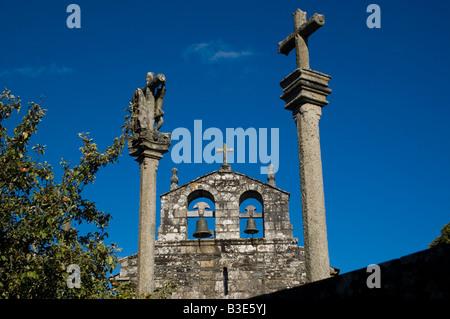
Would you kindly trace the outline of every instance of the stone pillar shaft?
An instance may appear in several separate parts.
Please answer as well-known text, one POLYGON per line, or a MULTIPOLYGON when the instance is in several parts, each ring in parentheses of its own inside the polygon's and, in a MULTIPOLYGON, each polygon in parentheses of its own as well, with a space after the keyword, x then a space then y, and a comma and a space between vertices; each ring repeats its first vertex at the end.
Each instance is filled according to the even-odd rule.
POLYGON ((324 194, 319 131, 319 122, 321 114, 321 107, 316 105, 306 103, 300 107, 298 112, 294 116, 297 128, 298 141, 302 207, 304 238, 307 277, 309 282, 320 280, 330 276, 327 236, 325 212, 324 194))
POLYGON ((282 99, 286 102, 285 109, 292 111, 297 130, 298 142, 302 206, 305 254, 305 260, 308 283, 330 277, 330 268, 328 250, 323 181, 320 144, 319 123, 321 115, 321 108, 329 103, 325 99, 332 92, 328 87, 329 76, 313 70, 298 68, 284 79, 280 83, 283 89, 282 99))
POLYGON ((156 131, 141 135, 137 134, 128 140, 128 147, 130 151, 130 155, 134 156, 140 167, 140 196, 139 219, 138 258, 138 278, 137 289, 138 295, 154 292, 155 284, 154 285, 155 245, 156 204, 156 180, 158 164, 164 153, 168 152, 171 135, 168 133, 160 133, 156 131))
POLYGON ((138 255, 138 294, 149 293, 154 292, 154 270, 155 248, 155 232, 156 210, 156 174, 159 160, 153 158, 143 157, 140 163, 140 201, 139 224, 138 255))

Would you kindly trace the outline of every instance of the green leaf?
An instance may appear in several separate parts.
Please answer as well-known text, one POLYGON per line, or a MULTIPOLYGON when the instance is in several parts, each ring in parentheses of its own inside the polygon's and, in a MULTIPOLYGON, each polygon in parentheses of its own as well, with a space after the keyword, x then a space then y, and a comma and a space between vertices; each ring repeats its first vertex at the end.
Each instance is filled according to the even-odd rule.
POLYGON ((37 273, 33 271, 28 271, 26 274, 27 277, 35 279, 38 279, 39 277, 37 273))

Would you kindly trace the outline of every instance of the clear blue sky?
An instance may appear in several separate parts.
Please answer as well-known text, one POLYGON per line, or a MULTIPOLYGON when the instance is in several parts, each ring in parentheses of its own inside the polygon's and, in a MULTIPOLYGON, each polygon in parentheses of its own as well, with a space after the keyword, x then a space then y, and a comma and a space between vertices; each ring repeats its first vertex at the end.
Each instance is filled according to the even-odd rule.
MULTIPOLYGON (((310 16, 316 12, 326 15, 326 24, 309 39, 311 69, 331 75, 329 105, 324 108, 320 125, 328 235, 331 264, 345 272, 406 255, 426 248, 450 219, 450 109, 447 95, 450 85, 450 21, 450 4, 446 1, 330 1, 111 1, 20 1, 4 0, 0 3, 2 40, 0 59, 0 85, 10 89, 25 101, 39 101, 44 94, 43 106, 49 111, 33 141, 47 145, 46 159, 58 170, 60 158, 77 162, 80 156, 78 132, 90 132, 102 150, 120 134, 126 108, 135 88, 144 86, 146 72, 165 73, 167 80, 163 133, 182 127, 193 130, 195 120, 202 120, 203 128, 215 127, 225 132, 226 128, 279 128, 280 164, 276 177, 277 186, 291 193, 290 213, 295 235, 303 245, 296 129, 291 112, 284 110, 279 81, 295 69, 295 55, 287 56, 277 54, 277 46, 293 29, 292 13, 299 7, 310 16), (69 29, 66 25, 67 5, 77 3, 81 9, 81 29, 69 29), (368 29, 366 8, 372 2, 381 7, 381 29, 368 29)), ((94 185, 86 189, 86 196, 97 203, 98 209, 108 211, 113 217, 108 238, 123 248, 120 257, 137 252, 139 196, 139 166, 125 151, 120 163, 100 171, 94 185)), ((158 195, 170 190, 171 167, 178 167, 180 184, 219 168, 220 164, 174 164, 169 153, 159 163, 157 191, 158 195)), ((267 177, 259 172, 261 163, 232 164, 234 170, 264 181, 267 177)))

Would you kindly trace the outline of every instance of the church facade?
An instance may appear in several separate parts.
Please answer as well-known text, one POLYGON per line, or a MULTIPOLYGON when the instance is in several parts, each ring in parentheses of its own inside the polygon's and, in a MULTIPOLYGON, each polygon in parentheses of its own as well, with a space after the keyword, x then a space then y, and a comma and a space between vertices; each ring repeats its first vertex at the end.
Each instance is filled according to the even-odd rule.
MULTIPOLYGON (((304 262, 304 249, 298 245, 298 240, 293 238, 292 227, 289 218, 289 193, 276 187, 273 179, 265 183, 240 173, 232 171, 230 165, 222 165, 220 170, 214 171, 180 186, 173 182, 171 190, 161 195, 161 221, 155 246, 155 287, 162 286, 165 281, 176 284, 177 290, 171 298, 247 298, 296 286, 306 283, 306 272, 304 262), (191 238, 195 225, 192 221, 200 218, 206 218, 211 232, 209 238, 191 238), (252 236, 257 230, 250 231, 251 235, 243 235, 242 229, 248 224, 249 218, 258 221, 257 237, 252 236), (243 207, 248 202, 257 204, 243 207)), ((120 259, 121 269, 116 280, 137 282, 137 254, 120 259)))
POLYGON ((150 293, 167 280, 179 287, 173 298, 246 298, 328 278, 337 272, 330 267, 326 223, 319 127, 323 107, 328 104, 326 97, 332 92, 328 86, 331 76, 310 69, 308 38, 325 24, 325 16, 316 13, 308 19, 306 13, 299 9, 293 13, 294 31, 278 44, 280 53, 287 55, 295 48, 297 68, 280 82, 284 94, 279 97, 286 102, 285 109, 292 112, 297 131, 302 210, 304 247, 299 247, 297 239, 293 238, 292 227, 289 218, 289 193, 276 187, 273 172, 268 173, 268 184, 233 171, 226 161, 227 147, 215 151, 224 153, 223 164, 220 169, 200 177, 179 187, 175 168, 170 191, 161 195, 161 224, 155 241, 156 195, 156 174, 159 161, 168 150, 171 142, 171 134, 159 132, 164 113, 161 109, 165 90, 165 76, 148 72, 146 79, 146 87, 136 90, 132 105, 135 120, 132 130, 133 135, 128 142, 130 153, 140 165, 139 254, 121 259, 121 270, 116 280, 136 282, 138 295, 150 293), (251 234, 251 238, 242 236, 243 220, 248 221, 244 233, 251 234), (195 227, 189 226, 191 218, 199 218, 195 227), (207 223, 206 218, 213 218, 213 225, 207 223), (258 230, 255 219, 262 220, 258 230), (249 200, 254 200, 250 206, 244 203, 249 200), (261 237, 253 238, 256 233, 262 233, 261 237))

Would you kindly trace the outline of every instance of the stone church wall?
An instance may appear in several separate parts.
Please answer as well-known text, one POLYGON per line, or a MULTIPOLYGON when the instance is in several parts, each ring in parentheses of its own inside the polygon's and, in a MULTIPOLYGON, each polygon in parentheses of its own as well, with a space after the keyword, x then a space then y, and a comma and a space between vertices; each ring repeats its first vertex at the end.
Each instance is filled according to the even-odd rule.
MULTIPOLYGON (((231 239, 227 240, 213 239, 191 240, 172 242, 157 242, 155 281, 157 287, 162 285, 165 280, 177 284, 178 291, 171 297, 186 299, 206 298, 223 299, 247 298, 280 290, 304 284, 306 279, 303 248, 298 246, 296 239, 269 240, 259 238, 255 239, 231 239)), ((119 277, 123 280, 137 281, 137 254, 121 259, 122 268, 119 277)))
POLYGON ((264 237, 268 239, 293 238, 292 227, 289 218, 289 193, 271 185, 230 170, 221 170, 209 173, 177 188, 161 195, 161 224, 158 230, 158 240, 167 241, 187 240, 187 218, 189 214, 194 212, 188 212, 189 203, 196 198, 203 197, 209 198, 215 204, 215 210, 211 216, 215 217, 216 233, 216 239, 240 238, 239 229, 240 219, 246 214, 240 214, 239 206, 244 199, 255 198, 260 202, 263 208, 264 230, 264 237))
MULTIPOLYGON (((229 166, 222 165, 221 170, 209 173, 181 186, 172 185, 170 191, 161 195, 161 221, 158 231, 158 239, 155 244, 155 287, 162 286, 164 281, 174 283, 178 290, 172 297, 185 299, 200 298, 247 298, 301 285, 306 282, 305 260, 303 247, 299 247, 297 239, 293 238, 292 225, 289 219, 289 193, 276 187, 274 183, 268 184, 231 170, 229 166), (203 217, 214 217, 215 224, 214 238, 190 239, 188 235, 188 218, 198 218, 201 210, 189 209, 192 202, 203 198, 212 202, 211 209, 202 209, 203 217), (241 238, 240 229, 241 222, 250 217, 263 219, 263 229, 259 229, 264 238, 241 238), (256 199, 262 206, 256 211, 254 206, 247 206, 245 214, 240 206, 249 198, 256 199)), ((137 282, 137 254, 121 259, 121 272, 116 280, 137 282)))

